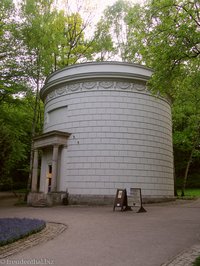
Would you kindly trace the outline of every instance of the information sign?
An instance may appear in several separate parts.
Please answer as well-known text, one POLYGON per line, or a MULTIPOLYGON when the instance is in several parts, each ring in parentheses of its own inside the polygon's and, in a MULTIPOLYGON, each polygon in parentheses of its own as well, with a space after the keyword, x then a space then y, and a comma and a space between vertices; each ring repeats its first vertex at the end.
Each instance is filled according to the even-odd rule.
POLYGON ((128 206, 132 207, 136 207, 138 208, 137 212, 139 213, 140 212, 145 212, 147 211, 143 208, 142 203, 142 199, 141 188, 130 188, 130 196, 128 196, 128 206))
POLYGON ((117 189, 117 190, 114 202, 113 210, 114 212, 116 207, 122 208, 121 209, 121 211, 126 210, 127 206, 128 208, 127 203, 127 194, 126 189, 117 189))

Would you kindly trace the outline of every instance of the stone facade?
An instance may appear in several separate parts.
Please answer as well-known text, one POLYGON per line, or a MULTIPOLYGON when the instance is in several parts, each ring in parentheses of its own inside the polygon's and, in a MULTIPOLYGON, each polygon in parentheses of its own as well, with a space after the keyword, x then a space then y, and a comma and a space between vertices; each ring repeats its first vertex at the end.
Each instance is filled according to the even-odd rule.
MULTIPOLYGON (((66 68, 54 73, 47 79, 46 84, 42 90, 41 96, 45 103, 45 110, 44 133, 58 131, 70 133, 65 145, 58 152, 58 170, 56 175, 57 191, 68 191, 70 198, 79 201, 99 199, 103 200, 114 197, 117 188, 126 188, 128 193, 131 187, 141 188, 144 199, 156 200, 173 198, 174 185, 173 180, 173 162, 172 139, 171 108, 167 99, 152 95, 148 90, 146 84, 153 72, 149 69, 138 65, 115 62, 102 62, 100 63, 85 63, 66 68)), ((48 166, 52 164, 52 147, 43 150, 39 190, 46 193, 46 182, 48 166)))

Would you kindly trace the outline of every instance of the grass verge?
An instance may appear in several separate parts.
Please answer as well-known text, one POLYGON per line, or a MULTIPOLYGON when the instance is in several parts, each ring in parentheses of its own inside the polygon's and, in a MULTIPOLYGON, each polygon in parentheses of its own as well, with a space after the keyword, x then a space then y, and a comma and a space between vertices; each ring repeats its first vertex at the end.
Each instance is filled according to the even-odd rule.
POLYGON ((200 197, 200 189, 196 188, 192 189, 192 188, 190 189, 186 189, 185 192, 185 196, 183 197, 181 197, 181 190, 176 191, 178 192, 178 197, 181 198, 196 198, 200 197))
POLYGON ((194 261, 192 265, 195 266, 200 266, 200 256, 198 257, 197 257, 195 261, 194 261))

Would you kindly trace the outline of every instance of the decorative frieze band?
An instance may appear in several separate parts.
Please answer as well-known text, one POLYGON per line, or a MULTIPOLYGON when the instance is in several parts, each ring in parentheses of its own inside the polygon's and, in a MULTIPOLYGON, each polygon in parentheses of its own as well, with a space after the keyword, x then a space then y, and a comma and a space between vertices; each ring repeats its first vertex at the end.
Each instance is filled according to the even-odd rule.
POLYGON ((46 102, 50 100, 60 96, 77 92, 83 92, 97 90, 107 90, 120 91, 137 92, 141 92, 148 93, 148 91, 146 85, 141 83, 122 82, 116 81, 90 81, 86 82, 76 83, 65 85, 63 86, 54 90, 47 95, 45 103, 46 102))

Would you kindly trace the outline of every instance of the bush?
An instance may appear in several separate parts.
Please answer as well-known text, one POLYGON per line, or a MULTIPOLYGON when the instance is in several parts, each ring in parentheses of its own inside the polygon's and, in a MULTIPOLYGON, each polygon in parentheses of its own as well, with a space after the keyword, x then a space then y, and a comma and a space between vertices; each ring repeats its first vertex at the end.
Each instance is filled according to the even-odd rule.
POLYGON ((13 242, 17 240, 25 237, 34 233, 41 231, 46 225, 45 221, 36 219, 20 218, 1 218, 0 221, 0 246, 2 246, 13 242))
POLYGON ((200 266, 200 257, 197 257, 195 261, 194 261, 192 265, 195 266, 200 266))

